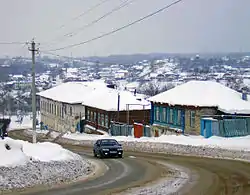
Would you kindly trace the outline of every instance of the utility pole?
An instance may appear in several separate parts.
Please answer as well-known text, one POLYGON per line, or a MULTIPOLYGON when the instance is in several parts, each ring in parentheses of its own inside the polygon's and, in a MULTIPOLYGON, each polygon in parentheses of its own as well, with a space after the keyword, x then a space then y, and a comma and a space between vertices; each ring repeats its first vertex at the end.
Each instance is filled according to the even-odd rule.
POLYGON ((31 47, 29 47, 29 51, 31 51, 32 55, 32 111, 33 119, 32 117, 33 121, 32 125, 33 135, 33 143, 36 143, 36 95, 35 78, 35 53, 39 51, 36 47, 36 43, 35 43, 34 39, 30 42, 31 47))
POLYGON ((117 121, 119 124, 120 116, 119 118, 120 110, 120 94, 118 91, 118 96, 117 109, 117 121))

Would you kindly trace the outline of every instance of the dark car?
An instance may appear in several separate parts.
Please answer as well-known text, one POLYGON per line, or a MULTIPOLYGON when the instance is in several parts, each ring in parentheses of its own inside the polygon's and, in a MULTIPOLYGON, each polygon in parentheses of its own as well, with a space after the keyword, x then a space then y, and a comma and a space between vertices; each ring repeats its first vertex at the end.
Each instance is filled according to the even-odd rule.
POLYGON ((123 156, 123 149, 121 145, 114 139, 98 139, 94 145, 93 152, 95 157, 99 156, 100 158, 109 157, 117 157, 122 158, 123 156))

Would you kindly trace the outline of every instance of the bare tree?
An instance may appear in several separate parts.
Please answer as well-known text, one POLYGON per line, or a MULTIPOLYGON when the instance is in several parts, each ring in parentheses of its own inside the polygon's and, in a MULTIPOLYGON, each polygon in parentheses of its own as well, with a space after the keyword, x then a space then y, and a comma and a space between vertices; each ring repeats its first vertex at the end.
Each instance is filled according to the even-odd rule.
POLYGON ((174 88, 174 85, 171 83, 165 84, 164 86, 160 86, 157 82, 150 82, 145 84, 140 87, 140 91, 139 92, 148 96, 154 96, 158 94, 168 90, 174 88))
POLYGON ((5 112, 7 108, 8 97, 6 96, 8 96, 8 92, 5 86, 1 85, 0 88, 0 111, 3 117, 5 114, 5 112))

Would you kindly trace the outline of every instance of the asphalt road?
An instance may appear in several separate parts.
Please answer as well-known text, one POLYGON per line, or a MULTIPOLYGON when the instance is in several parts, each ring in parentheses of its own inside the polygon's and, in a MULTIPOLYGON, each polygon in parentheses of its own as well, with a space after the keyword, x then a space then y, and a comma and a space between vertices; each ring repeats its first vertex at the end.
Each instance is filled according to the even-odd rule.
MULTIPOLYGON (((190 172, 191 176, 187 184, 182 188, 178 194, 197 195, 250 195, 250 164, 246 162, 205 158, 181 156, 175 156, 163 154, 129 152, 125 152, 125 159, 110 159, 100 160, 103 162, 109 167, 109 171, 97 179, 89 181, 77 183, 57 189, 53 189, 43 192, 37 192, 32 194, 43 195, 48 195, 53 194, 57 195, 62 194, 73 194, 77 195, 84 194, 99 194, 103 195, 121 191, 129 187, 141 186, 146 183, 166 175, 163 171, 167 171, 156 163, 158 161, 179 165, 187 168, 190 172), (131 158, 128 156, 133 156, 137 158, 131 158)), ((76 152, 82 151, 91 152, 91 148, 84 148, 80 146, 62 145, 65 147, 76 152)), ((21 138, 19 132, 16 138, 21 138)))
MULTIPOLYGON (((103 175, 92 180, 86 181, 81 181, 67 185, 64 185, 56 188, 46 189, 47 188, 42 189, 38 189, 34 188, 23 192, 18 192, 18 194, 41 195, 80 195, 84 194, 93 195, 102 195, 109 194, 112 192, 117 192, 121 191, 125 189, 129 186, 136 186, 141 185, 147 182, 157 178, 161 173, 164 169, 150 163, 146 161, 141 161, 136 159, 132 159, 128 157, 122 159, 108 159, 100 160, 108 167, 108 171, 103 175)), ((81 156, 86 157, 86 154, 81 156)))

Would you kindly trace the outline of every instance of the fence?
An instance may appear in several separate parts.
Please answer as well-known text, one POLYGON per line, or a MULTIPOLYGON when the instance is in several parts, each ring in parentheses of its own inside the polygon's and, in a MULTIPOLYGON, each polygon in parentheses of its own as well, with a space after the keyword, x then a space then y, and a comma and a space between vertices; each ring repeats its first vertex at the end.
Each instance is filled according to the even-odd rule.
POLYGON ((228 137, 243 136, 250 135, 250 119, 248 118, 239 118, 237 119, 226 119, 219 121, 219 131, 221 136, 224 137, 228 137))
POLYGON ((151 130, 149 126, 144 126, 146 125, 136 123, 133 125, 129 125, 121 123, 117 123, 113 122, 111 124, 110 130, 110 134, 113 136, 135 136, 136 138, 145 137, 151 137, 151 130))
POLYGON ((116 123, 112 122, 111 125, 110 130, 110 134, 113 136, 132 136, 132 133, 133 125, 129 125, 121 123, 116 123))
POLYGON ((234 116, 225 116, 221 117, 214 117, 211 119, 205 119, 205 118, 201 120, 201 135, 208 138, 209 137, 215 135, 213 136, 230 137, 243 136, 250 135, 250 117, 234 116))

